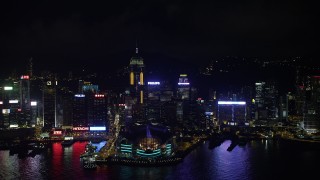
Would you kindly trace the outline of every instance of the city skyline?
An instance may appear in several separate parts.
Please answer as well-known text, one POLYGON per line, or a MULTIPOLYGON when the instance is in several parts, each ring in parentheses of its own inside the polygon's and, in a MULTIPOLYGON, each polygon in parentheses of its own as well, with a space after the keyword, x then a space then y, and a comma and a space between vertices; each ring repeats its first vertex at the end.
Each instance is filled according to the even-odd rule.
POLYGON ((88 179, 285 179, 292 176, 309 178, 318 176, 316 164, 320 162, 320 65, 318 50, 319 32, 316 26, 318 7, 313 3, 296 0, 276 1, 257 0, 253 1, 182 1, 159 0, 85 1, 37 0, 33 1, 7 1, 0 4, 0 25, 0 179, 63 179, 67 178, 88 179))

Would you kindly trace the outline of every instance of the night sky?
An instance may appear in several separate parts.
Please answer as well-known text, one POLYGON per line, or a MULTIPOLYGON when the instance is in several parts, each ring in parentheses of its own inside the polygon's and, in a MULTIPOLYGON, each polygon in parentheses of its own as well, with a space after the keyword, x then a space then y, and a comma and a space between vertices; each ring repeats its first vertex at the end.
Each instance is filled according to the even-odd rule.
POLYGON ((40 0, 38 1, 11 1, 1 2, 0 15, 1 24, 0 33, 0 54, 2 71, 7 71, 20 64, 26 64, 29 58, 33 56, 35 67, 40 69, 44 68, 55 70, 71 70, 76 67, 91 67, 111 69, 127 65, 134 51, 137 40, 141 56, 144 58, 146 64, 157 64, 161 61, 168 63, 174 61, 184 64, 205 64, 215 57, 230 56, 259 57, 303 56, 314 57, 319 47, 318 15, 316 6, 305 1, 274 1, 264 0, 242 1, 182 1, 163 0, 145 1, 126 0, 116 1, 56 1, 40 0))

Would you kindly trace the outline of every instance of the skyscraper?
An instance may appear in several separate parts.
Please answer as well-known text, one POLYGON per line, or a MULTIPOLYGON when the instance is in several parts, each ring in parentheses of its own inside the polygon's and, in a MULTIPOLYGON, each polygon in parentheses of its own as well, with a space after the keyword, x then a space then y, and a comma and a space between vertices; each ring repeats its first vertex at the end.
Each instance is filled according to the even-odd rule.
POLYGON ((315 133, 319 131, 320 129, 320 90, 319 92, 320 86, 320 76, 308 76, 307 78, 305 90, 305 101, 303 117, 303 121, 304 129, 309 133, 315 133))
POLYGON ((56 121, 56 97, 57 96, 56 91, 57 82, 54 77, 44 82, 43 87, 43 117, 44 127, 46 130, 50 130, 55 127, 57 126, 56 121))
POLYGON ((188 79, 187 74, 180 74, 178 85, 178 89, 177 93, 178 99, 185 100, 190 100, 190 84, 188 79))
POLYGON ((85 94, 76 94, 74 95, 73 108, 73 121, 72 123, 74 127, 86 127, 88 126, 87 117, 86 98, 84 97, 86 97, 85 94))
POLYGON ((103 94, 96 94, 94 95, 93 104, 93 108, 91 113, 91 111, 87 112, 89 113, 89 117, 92 117, 88 119, 89 126, 106 126, 107 124, 107 105, 106 96, 103 94))
POLYGON ((268 120, 277 119, 278 117, 278 102, 277 104, 278 96, 278 91, 275 85, 275 83, 271 82, 257 82, 256 84, 255 82, 256 95, 255 100, 256 108, 255 106, 256 111, 256 115, 255 119, 260 120, 268 120))
POLYGON ((21 119, 22 122, 20 123, 30 127, 35 125, 36 124, 31 124, 31 109, 30 92, 30 79, 29 75, 22 75, 20 79, 20 104, 22 116, 21 119))
POLYGON ((136 98, 136 102, 142 104, 144 103, 144 67, 144 63, 143 58, 139 56, 138 52, 138 48, 136 48, 135 55, 131 58, 129 66, 130 74, 130 91, 131 95, 135 100, 136 98))
POLYGON ((3 88, 3 92, 1 102, 2 103, 3 123, 2 123, 5 128, 17 128, 22 123, 21 119, 22 112, 20 104, 21 101, 20 96, 20 83, 15 79, 11 79, 6 82, 5 81, 5 86, 3 88))

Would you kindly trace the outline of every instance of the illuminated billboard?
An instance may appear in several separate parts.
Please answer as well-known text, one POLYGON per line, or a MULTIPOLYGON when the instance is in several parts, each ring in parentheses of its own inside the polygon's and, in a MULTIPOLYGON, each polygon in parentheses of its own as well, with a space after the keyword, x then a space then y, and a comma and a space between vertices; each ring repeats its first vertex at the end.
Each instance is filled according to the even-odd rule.
POLYGON ((78 97, 85 97, 85 95, 83 94, 76 94, 73 96, 78 97))
POLYGON ((63 140, 71 140, 75 139, 71 136, 67 136, 63 138, 65 139, 63 140))
POLYGON ((106 127, 90 127, 90 131, 106 131, 106 127))
POLYGON ((246 105, 246 102, 244 101, 218 101, 218 105, 246 105))
POLYGON ((89 127, 73 127, 72 130, 75 131, 88 131, 89 129, 89 127))
POLYGON ((95 97, 98 98, 102 98, 106 95, 100 94, 95 94, 95 97))
POLYGON ((60 130, 55 130, 57 131, 53 131, 53 135, 62 135, 62 131, 60 130))
POLYGON ((10 105, 11 104, 15 104, 19 102, 18 100, 9 100, 10 105))
POLYGON ((13 87, 6 86, 5 85, 4 90, 13 90, 13 87))
POLYGON ((28 80, 29 78, 29 76, 27 75, 22 75, 21 78, 21 80, 25 80, 23 79, 28 80))
POLYGON ((190 85, 190 83, 180 83, 179 81, 178 85, 190 85))
POLYGON ((148 85, 160 85, 160 82, 148 82, 148 85))
POLYGON ((0 105, 3 104, 3 101, 0 101, 0 105))
POLYGON ((31 106, 37 106, 37 102, 35 101, 31 101, 31 106))
POLYGON ((10 109, 2 109, 2 113, 5 114, 10 114, 10 109))

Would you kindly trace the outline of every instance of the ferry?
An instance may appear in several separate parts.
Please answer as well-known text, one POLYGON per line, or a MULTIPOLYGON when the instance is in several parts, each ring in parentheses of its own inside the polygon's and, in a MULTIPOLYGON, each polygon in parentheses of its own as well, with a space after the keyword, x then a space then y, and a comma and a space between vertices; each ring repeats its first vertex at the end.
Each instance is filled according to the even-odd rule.
POLYGON ((85 151, 84 153, 80 155, 81 165, 82 163, 83 168, 88 169, 95 169, 97 167, 96 160, 95 158, 97 157, 97 153, 94 151, 98 148, 95 146, 94 147, 90 141, 86 146, 85 151))

